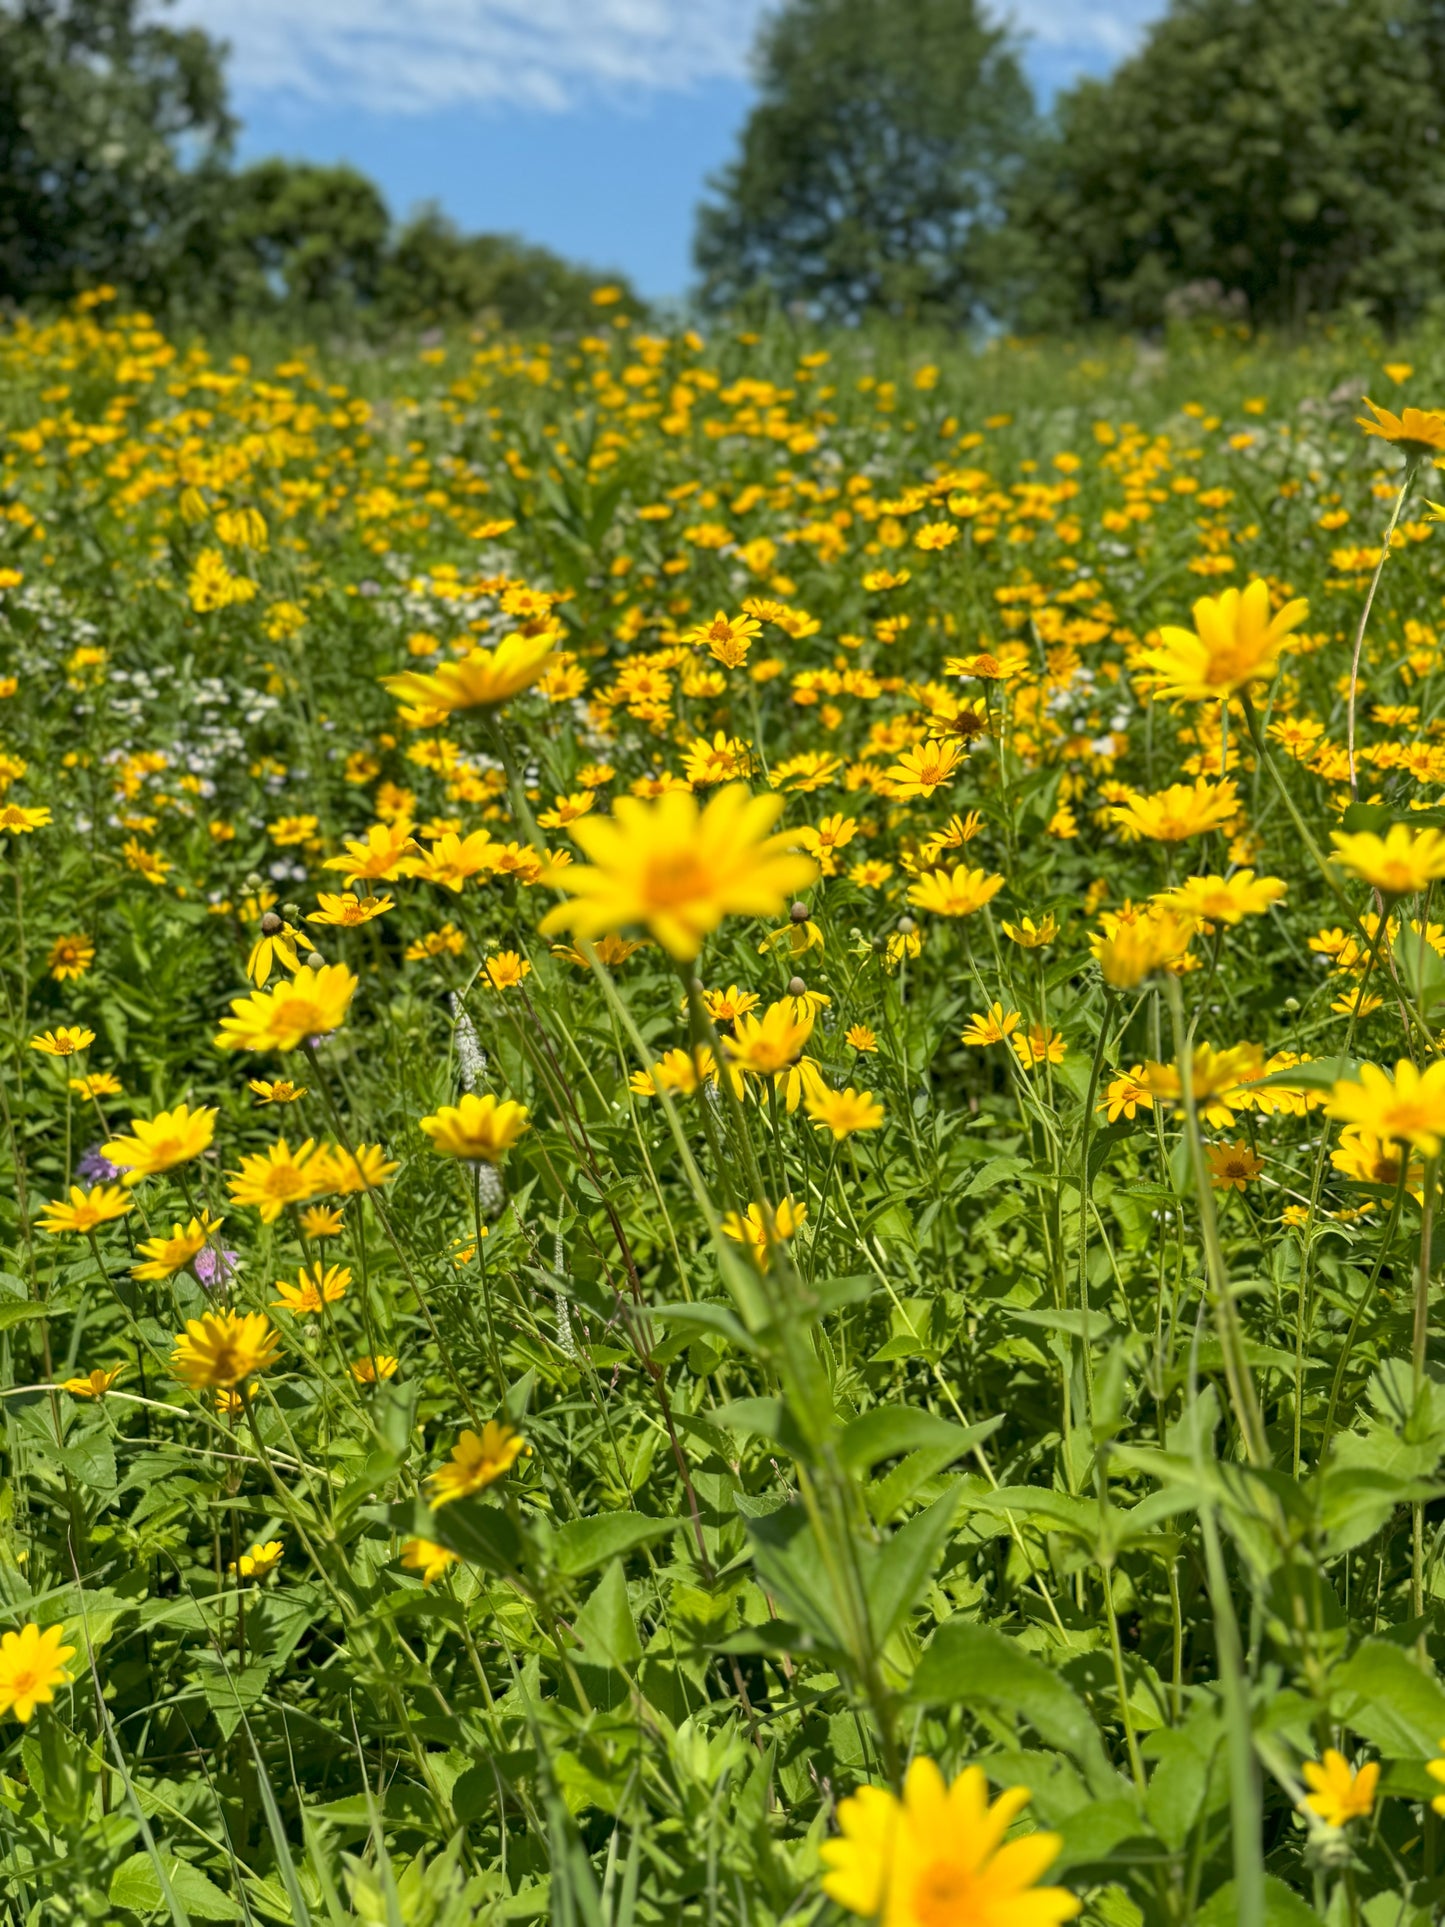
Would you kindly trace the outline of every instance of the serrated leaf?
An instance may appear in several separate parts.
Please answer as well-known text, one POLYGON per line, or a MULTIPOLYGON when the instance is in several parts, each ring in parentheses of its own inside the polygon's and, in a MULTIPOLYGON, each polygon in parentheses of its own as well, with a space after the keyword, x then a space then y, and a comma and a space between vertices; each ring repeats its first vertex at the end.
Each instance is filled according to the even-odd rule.
POLYGON ((686 1522, 680 1519, 659 1519, 632 1512, 620 1512, 570 1522, 556 1529, 548 1542, 551 1558, 559 1571, 570 1578, 582 1576, 609 1560, 682 1529, 686 1522))
POLYGON ((613 1559, 574 1621, 573 1628, 588 1661, 622 1671, 634 1666, 642 1658, 642 1649, 631 1610, 623 1567, 620 1559, 613 1559))
POLYGON ((839 1446, 844 1463, 854 1470, 869 1470, 879 1461, 922 1448, 951 1448, 953 1457, 960 1457, 992 1435, 1003 1422, 1001 1415, 965 1428, 918 1407, 876 1407, 846 1424, 839 1446))

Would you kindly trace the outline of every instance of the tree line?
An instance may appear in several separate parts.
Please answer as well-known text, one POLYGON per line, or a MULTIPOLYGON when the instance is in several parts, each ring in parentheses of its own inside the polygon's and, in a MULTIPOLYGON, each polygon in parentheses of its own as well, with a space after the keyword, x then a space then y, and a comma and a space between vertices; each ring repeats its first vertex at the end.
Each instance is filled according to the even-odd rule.
POLYGON ((154 311, 197 321, 289 313, 383 330, 494 315, 507 326, 548 328, 578 325, 594 312, 590 296, 606 281, 637 305, 620 276, 603 277, 506 235, 463 233, 432 207, 395 224, 378 186, 355 168, 274 159, 236 166, 238 124, 229 107, 221 46, 199 29, 174 26, 139 0, 0 0, 0 303, 44 306, 107 282, 154 311))
MULTIPOLYGON (((697 306, 718 314, 778 305, 836 324, 877 315, 963 327, 983 322, 1034 331, 1104 324, 1146 327, 1198 310, 1277 327, 1355 307, 1394 329, 1445 296, 1445 0, 1173 0, 1134 54, 1106 78, 1079 81, 1042 113, 1026 78, 1017 40, 984 0, 780 0, 765 16, 754 55, 756 95, 732 163, 712 182, 696 226, 697 306)), ((357 169, 275 159, 238 167, 222 49, 200 29, 173 26, 143 0, 0 0, 0 304, 47 304, 107 281, 156 312, 199 322, 277 313, 387 330, 495 315, 504 325, 550 329, 584 325, 603 277, 509 236, 464 234, 432 207, 395 223, 377 186, 357 169)))
POLYGON ((704 306, 727 310, 768 299, 844 323, 872 314, 964 324, 984 318, 1030 331, 1106 323, 1149 327, 1177 313, 1208 310, 1275 327, 1356 306, 1396 328, 1445 295, 1445 0, 1176 0, 1110 77, 1080 81, 1040 114, 1012 35, 974 0, 784 0, 762 26, 754 58, 757 98, 733 160, 700 213, 695 252, 704 306))

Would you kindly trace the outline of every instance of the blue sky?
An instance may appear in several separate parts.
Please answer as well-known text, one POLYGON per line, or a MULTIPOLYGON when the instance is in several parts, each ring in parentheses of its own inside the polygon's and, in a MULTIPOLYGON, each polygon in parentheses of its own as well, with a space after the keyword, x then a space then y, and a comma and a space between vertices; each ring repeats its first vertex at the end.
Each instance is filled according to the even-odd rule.
MULTIPOLYGON (((515 232, 597 266, 624 270, 651 298, 678 295, 688 285, 692 214, 707 177, 728 159, 748 105, 747 52, 767 0, 178 0, 170 16, 196 22, 230 43, 233 96, 245 126, 242 153, 351 161, 377 180, 397 214, 432 199, 467 228, 515 232)), ((1010 12, 1027 36, 1030 75, 1043 95, 1080 72, 1104 71, 1127 50, 1164 0, 1015 0, 1010 12)))

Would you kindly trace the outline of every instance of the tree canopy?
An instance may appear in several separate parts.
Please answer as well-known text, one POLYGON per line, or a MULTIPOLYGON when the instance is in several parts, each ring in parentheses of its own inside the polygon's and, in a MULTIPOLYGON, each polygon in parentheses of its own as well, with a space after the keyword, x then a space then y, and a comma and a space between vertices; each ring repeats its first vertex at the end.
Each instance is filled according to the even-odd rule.
POLYGON ((1157 322, 1174 302, 1214 298, 1258 322, 1291 324, 1355 301, 1366 303, 1389 326, 1403 321, 1445 286, 1445 12, 1439 0, 1175 0, 1136 54, 1104 81, 1088 80, 1066 93, 1010 196, 1011 265, 1019 278, 1003 297, 1025 323, 1157 322))
POLYGON ((696 249, 704 305, 724 308, 760 291, 829 319, 850 321, 866 313, 967 318, 981 303, 979 235, 993 223, 1032 124, 1032 99, 1006 32, 988 23, 974 0, 789 0, 764 22, 754 59, 758 98, 744 128, 737 157, 713 184, 714 198, 700 210, 696 249))
POLYGON ((397 230, 379 188, 355 168, 273 158, 235 171, 222 49, 202 31, 169 25, 146 0, 0 0, 0 300, 34 305, 64 300, 87 287, 110 282, 150 308, 198 320, 284 310, 372 330, 494 315, 513 326, 581 326, 592 319, 591 294, 608 278, 502 235, 464 236, 427 212, 397 230))
POLYGON ((212 223, 232 132, 219 49, 203 32, 160 22, 134 0, 6 0, 0 6, 0 298, 14 301, 60 299, 123 270, 128 285, 147 300, 198 281, 210 256, 212 223))

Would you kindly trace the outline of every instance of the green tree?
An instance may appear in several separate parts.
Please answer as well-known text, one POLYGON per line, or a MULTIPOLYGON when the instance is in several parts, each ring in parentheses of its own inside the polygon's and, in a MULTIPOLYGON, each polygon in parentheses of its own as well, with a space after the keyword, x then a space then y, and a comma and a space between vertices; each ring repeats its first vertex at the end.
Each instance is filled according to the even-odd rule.
POLYGON ((744 128, 739 156, 712 185, 717 198, 700 209, 695 251, 704 304, 721 309, 760 292, 835 320, 854 320, 869 312, 964 319, 979 309, 985 236, 1031 129, 1033 102, 1006 32, 987 22, 974 0, 787 0, 762 28, 754 59, 759 98, 744 128))
POLYGON ((622 290, 622 306, 635 315, 643 309, 622 276, 606 276, 568 262, 552 252, 505 235, 462 233, 435 208, 425 208, 408 222, 395 237, 381 279, 379 305, 383 318, 396 325, 424 325, 493 317, 504 326, 516 328, 575 328, 596 320, 593 292, 606 285, 622 290))
POLYGON ((111 280, 144 301, 201 288, 213 258, 214 222, 231 134, 219 49, 203 32, 165 25, 137 0, 0 0, 0 297, 11 301, 63 299, 89 285, 111 280))
POLYGON ((1445 9, 1440 0, 1175 0, 1136 54, 1106 80, 1083 82, 1058 101, 1053 124, 1012 193, 1006 267, 1015 314, 1025 325, 1106 320, 1148 325, 1195 298, 1226 303, 1259 322, 1288 323, 1356 301, 1368 303, 1387 326, 1399 325, 1445 285, 1445 9))
POLYGON ((335 311, 360 309, 376 298, 386 260, 392 222, 385 202, 375 184, 355 169, 277 159, 258 162, 236 174, 229 192, 221 239, 226 274, 234 280, 237 301, 248 309, 276 306, 335 311))

